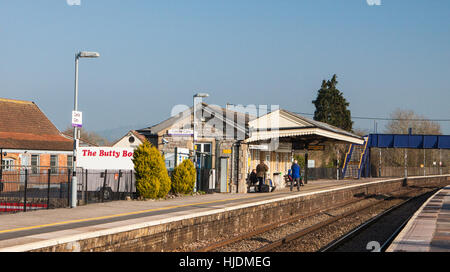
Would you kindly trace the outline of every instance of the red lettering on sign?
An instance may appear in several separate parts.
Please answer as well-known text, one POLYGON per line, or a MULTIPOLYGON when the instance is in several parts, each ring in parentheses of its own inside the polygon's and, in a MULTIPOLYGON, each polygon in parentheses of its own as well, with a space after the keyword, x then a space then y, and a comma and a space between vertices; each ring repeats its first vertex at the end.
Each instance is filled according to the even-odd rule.
POLYGON ((125 149, 123 152, 123 157, 132 157, 133 155, 133 153, 131 152, 127 152, 125 149))

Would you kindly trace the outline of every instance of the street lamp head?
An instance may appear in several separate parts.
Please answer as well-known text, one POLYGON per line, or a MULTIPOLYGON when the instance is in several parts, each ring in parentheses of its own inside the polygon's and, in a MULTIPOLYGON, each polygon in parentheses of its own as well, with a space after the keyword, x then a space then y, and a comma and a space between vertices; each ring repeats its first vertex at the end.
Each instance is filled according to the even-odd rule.
POLYGON ((78 53, 77 58, 96 58, 100 57, 100 54, 96 52, 91 52, 83 51, 78 53))
POLYGON ((198 97, 204 98, 209 97, 209 94, 205 93, 198 93, 194 95, 194 98, 200 98, 198 97))

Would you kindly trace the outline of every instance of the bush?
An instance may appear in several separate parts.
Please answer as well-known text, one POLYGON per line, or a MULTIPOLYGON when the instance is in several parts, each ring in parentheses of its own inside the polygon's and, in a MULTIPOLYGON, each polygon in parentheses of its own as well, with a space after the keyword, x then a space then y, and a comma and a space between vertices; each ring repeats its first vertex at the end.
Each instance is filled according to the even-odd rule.
POLYGON ((136 174, 136 189, 139 196, 145 198, 150 198, 152 199, 165 197, 170 189, 170 183, 171 183, 165 164, 164 160, 157 148, 153 146, 147 141, 146 141, 138 147, 134 152, 133 159, 134 167, 136 174))
POLYGON ((196 170, 194 165, 191 160, 185 159, 181 164, 174 168, 172 175, 172 189, 174 193, 182 193, 187 194, 193 192, 195 184, 196 178, 196 170))

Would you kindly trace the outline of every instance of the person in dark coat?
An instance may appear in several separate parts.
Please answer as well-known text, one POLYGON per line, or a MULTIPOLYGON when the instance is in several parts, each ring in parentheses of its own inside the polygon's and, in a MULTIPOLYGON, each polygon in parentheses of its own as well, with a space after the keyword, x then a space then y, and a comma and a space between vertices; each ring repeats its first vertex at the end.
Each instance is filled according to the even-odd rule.
POLYGON ((256 169, 253 169, 249 177, 250 183, 250 185, 254 185, 258 183, 257 172, 256 174, 256 169))
POLYGON ((264 184, 264 180, 266 175, 266 173, 269 169, 267 165, 265 164, 263 160, 262 159, 259 165, 258 165, 256 169, 258 181, 259 181, 259 192, 263 191, 262 190, 262 185, 264 184))
POLYGON ((300 190, 300 171, 301 169, 299 165, 297 160, 295 160, 291 168, 292 175, 293 181, 294 182, 291 182, 290 190, 292 191, 293 189, 293 184, 296 183, 298 191, 300 190))

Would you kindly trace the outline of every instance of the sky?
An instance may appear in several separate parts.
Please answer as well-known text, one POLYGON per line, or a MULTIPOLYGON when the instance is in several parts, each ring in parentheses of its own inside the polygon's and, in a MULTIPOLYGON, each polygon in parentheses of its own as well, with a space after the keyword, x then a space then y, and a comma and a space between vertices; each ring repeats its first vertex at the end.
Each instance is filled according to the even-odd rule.
MULTIPOLYGON (((397 109, 411 110, 430 119, 450 119, 450 85, 447 80, 450 73, 450 1, 446 0, 205 0, 39 0, 0 0, 0 97, 5 98, 34 101, 61 131, 70 126, 74 100, 74 59, 77 51, 99 51, 100 59, 80 59, 79 76, 79 110, 83 112, 83 127, 91 131, 101 131, 123 127, 141 128, 156 124, 168 118, 176 105, 192 106, 194 93, 205 92, 209 94, 206 103, 224 106, 228 103, 246 105, 275 105, 294 112, 313 113, 315 109, 312 103, 323 80, 338 74, 338 88, 350 104, 352 116, 386 118, 397 109)), ((354 128, 374 132, 374 121, 357 119, 354 128)), ((450 134, 450 122, 440 122, 443 134, 450 134)), ((377 121, 378 132, 382 132, 386 122, 377 121)))

